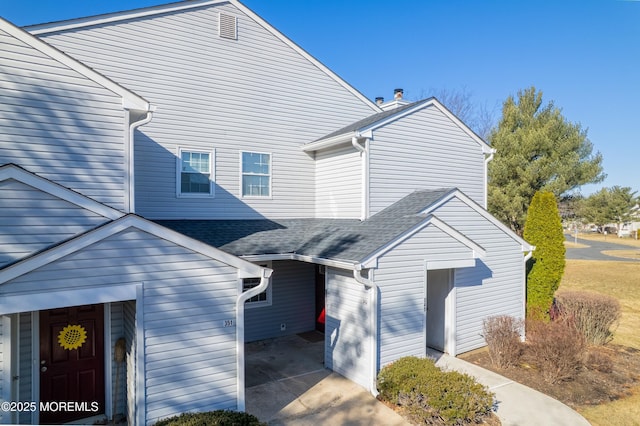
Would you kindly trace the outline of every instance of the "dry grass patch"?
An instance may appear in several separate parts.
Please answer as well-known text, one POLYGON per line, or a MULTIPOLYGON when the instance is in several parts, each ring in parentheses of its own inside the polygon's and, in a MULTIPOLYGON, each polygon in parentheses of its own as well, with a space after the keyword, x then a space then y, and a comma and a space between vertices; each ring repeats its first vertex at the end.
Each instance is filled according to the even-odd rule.
POLYGON ((603 234, 595 233, 584 233, 582 234, 578 234, 578 238, 584 240, 604 242, 625 245, 640 248, 640 241, 633 238, 625 237, 627 238, 619 238, 615 235, 607 235, 606 238, 603 234))
POLYGON ((639 260, 640 262, 640 248, 635 250, 606 250, 601 252, 602 254, 615 257, 628 259, 639 260))
POLYGON ((566 248, 587 248, 591 246, 583 244, 579 243, 576 243, 571 241, 565 240, 564 244, 566 248))
POLYGON ((640 305, 640 263, 605 261, 575 260, 567 260, 564 276, 558 291, 569 290, 584 290, 596 292, 614 297, 621 303, 622 315, 612 343, 631 347, 640 350, 640 305))

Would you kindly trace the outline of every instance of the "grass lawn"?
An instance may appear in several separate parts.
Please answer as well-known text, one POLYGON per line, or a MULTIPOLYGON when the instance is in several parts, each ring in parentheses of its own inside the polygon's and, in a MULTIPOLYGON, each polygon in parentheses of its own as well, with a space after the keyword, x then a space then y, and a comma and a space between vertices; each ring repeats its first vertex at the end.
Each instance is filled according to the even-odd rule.
MULTIPOLYGON (((640 248, 640 241, 633 238, 619 238, 615 235, 607 235, 606 238, 603 234, 595 233, 579 233, 577 238, 585 240, 605 242, 626 245, 634 247, 640 248)), ((571 234, 572 237, 575 234, 571 234)))
MULTIPOLYGON (((616 331, 612 343, 634 348, 640 351, 640 288, 640 263, 605 261, 567 260, 565 272, 559 290, 587 290, 609 295, 619 300, 622 308, 622 316, 619 326, 616 331)), ((605 404, 579 409, 580 413, 595 426, 603 425, 640 425, 640 387, 636 387, 634 395, 624 399, 605 404)), ((640 247, 640 242, 635 240, 612 238, 608 236, 607 241, 633 243, 640 247)), ((600 235, 589 234, 605 241, 604 237, 600 235)))

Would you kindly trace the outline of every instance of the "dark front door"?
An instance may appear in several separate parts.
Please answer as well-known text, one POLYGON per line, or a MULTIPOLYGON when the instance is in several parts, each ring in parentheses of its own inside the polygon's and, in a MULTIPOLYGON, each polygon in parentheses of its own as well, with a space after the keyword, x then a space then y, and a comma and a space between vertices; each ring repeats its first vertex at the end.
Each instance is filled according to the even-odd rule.
POLYGON ((41 406, 48 406, 51 410, 40 410, 40 423, 60 423, 85 418, 104 412, 104 306, 99 304, 40 311, 40 396, 41 406), (70 402, 74 403, 71 409, 61 404, 70 402))

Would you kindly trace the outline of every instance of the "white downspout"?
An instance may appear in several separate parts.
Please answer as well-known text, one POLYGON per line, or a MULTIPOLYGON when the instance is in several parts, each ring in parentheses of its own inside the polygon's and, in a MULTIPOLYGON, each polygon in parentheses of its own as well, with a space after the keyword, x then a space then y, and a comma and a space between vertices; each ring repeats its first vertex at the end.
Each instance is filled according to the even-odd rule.
POLYGON ((237 381, 237 411, 245 411, 245 378, 244 335, 244 319, 245 301, 265 291, 268 287, 270 281, 270 277, 273 271, 268 268, 264 268, 262 272, 261 280, 259 285, 251 289, 241 293, 238 297, 236 303, 236 327, 237 381))
MULTIPOLYGON (((135 213, 135 182, 134 159, 134 135, 137 128, 150 122, 153 116, 155 110, 155 106, 150 106, 147 112, 146 117, 129 125, 128 139, 127 143, 129 155, 127 160, 128 166, 128 171, 127 169, 128 177, 127 179, 128 183, 128 209, 127 213, 135 213)), ((128 110, 126 115, 130 116, 130 112, 128 110)))
POLYGON ((491 149, 490 153, 489 151, 489 156, 485 158, 484 163, 484 208, 486 211, 488 204, 488 164, 494 157, 495 152, 496 154, 496 149, 491 149))
MULTIPOLYGON (((369 389, 372 395, 377 396, 378 394, 376 377, 377 379, 377 370, 378 360, 377 356, 378 352, 378 332, 377 328, 378 306, 378 292, 379 290, 372 278, 366 278, 362 275, 362 265, 357 265, 353 272, 354 279, 359 283, 363 285, 371 291, 371 301, 370 330, 371 334, 370 345, 371 360, 370 365, 370 370, 371 380, 369 389)), ((369 268, 369 274, 371 276, 372 272, 369 268)))
POLYGON ((362 182, 361 211, 361 215, 360 220, 363 221, 369 217, 369 178, 368 155, 368 147, 369 139, 365 137, 365 146, 360 145, 358 136, 354 136, 352 139, 352 145, 361 155, 361 178, 362 182))

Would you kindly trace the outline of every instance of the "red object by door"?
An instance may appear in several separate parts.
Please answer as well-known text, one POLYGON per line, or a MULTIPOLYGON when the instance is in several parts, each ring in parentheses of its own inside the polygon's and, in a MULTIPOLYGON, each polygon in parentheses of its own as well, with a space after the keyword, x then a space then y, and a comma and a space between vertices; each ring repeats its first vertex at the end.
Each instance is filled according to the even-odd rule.
POLYGON ((40 410, 40 423, 61 423, 93 416, 104 412, 104 308, 102 304, 97 304, 40 311, 40 396, 41 406, 49 407, 49 410, 40 410), (71 408, 67 405, 71 402, 71 408))

